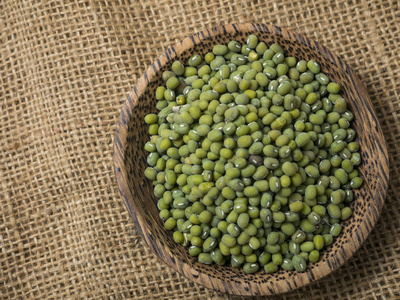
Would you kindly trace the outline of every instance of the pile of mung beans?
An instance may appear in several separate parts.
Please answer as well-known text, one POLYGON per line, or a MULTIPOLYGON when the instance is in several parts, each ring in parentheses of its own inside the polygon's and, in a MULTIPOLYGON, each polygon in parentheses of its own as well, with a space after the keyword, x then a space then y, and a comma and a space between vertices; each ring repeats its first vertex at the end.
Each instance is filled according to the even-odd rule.
POLYGON ((177 60, 172 65, 172 70, 163 72, 164 85, 157 88, 155 95, 158 114, 147 114, 144 120, 149 126, 150 141, 145 144, 145 150, 149 152, 145 176, 153 182, 161 217, 167 230, 173 230, 173 241, 188 248, 190 255, 196 256, 201 263, 242 267, 246 273, 255 273, 262 267, 268 273, 283 270, 304 272, 308 264, 318 262, 323 248, 331 245, 342 229, 340 222, 349 218, 353 214, 348 205, 354 200, 353 189, 359 188, 363 182, 355 168, 361 161, 355 130, 350 127, 353 116, 340 93, 340 85, 329 80, 315 60, 298 60, 294 57, 286 57, 282 48, 278 44, 267 45, 251 34, 243 46, 235 40, 225 45, 217 45, 203 57, 196 53, 186 63, 177 60))

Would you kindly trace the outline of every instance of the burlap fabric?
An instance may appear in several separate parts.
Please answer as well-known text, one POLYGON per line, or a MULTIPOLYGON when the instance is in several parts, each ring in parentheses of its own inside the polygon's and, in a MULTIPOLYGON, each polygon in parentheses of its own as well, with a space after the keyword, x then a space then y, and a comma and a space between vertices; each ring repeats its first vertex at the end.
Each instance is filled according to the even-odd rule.
POLYGON ((217 299, 232 299, 192 283, 168 267, 151 252, 137 232, 122 203, 114 177, 112 155, 114 129, 122 103, 138 78, 156 57, 177 41, 195 32, 221 24, 233 22, 261 22, 286 27, 315 39, 339 54, 354 70, 367 87, 384 131, 390 155, 391 174, 388 195, 380 220, 367 241, 348 263, 332 274, 314 284, 275 299, 400 299, 400 211, 399 207, 400 125, 400 7, 398 1, 349 1, 345 0, 311 1, 243 1, 223 0, 211 1, 191 0, 81 1, 0 1, 0 281, 0 298, 34 298, 39 299, 52 298, 217 299))

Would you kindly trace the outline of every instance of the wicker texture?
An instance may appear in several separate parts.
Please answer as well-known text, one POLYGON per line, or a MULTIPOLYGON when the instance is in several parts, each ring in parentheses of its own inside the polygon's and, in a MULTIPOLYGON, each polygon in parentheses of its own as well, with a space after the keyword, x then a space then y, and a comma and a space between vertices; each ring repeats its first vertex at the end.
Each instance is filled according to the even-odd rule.
POLYGON ((221 24, 236 22, 252 22, 269 23, 288 28, 315 39, 341 56, 354 70, 367 87, 384 131, 390 156, 391 176, 387 200, 378 224, 366 242, 350 261, 337 271, 312 285, 272 299, 400 299, 400 192, 397 188, 400 184, 400 91, 400 6, 398 1, 289 1, 205 1, 195 0, 173 1, 85 1, 0 1, 0 294, 0 298, 49 298, 220 299, 234 298, 204 288, 189 281, 169 268, 149 250, 137 232, 122 203, 113 173, 112 144, 115 126, 122 103, 137 79, 157 56, 178 40, 195 32, 221 24))

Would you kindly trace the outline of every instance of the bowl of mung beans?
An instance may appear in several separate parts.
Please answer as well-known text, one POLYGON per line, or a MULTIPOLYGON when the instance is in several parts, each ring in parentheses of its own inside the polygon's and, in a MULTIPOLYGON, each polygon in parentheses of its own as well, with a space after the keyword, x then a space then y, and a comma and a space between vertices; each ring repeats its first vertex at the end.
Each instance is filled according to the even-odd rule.
POLYGON ((385 141, 376 115, 366 89, 347 64, 324 46, 299 34, 276 26, 259 24, 230 24, 197 33, 179 42, 159 57, 138 81, 125 102, 117 125, 114 146, 114 163, 117 182, 125 204, 138 230, 150 248, 168 265, 191 280, 214 290, 236 295, 269 295, 287 292, 309 284, 327 275, 345 263, 361 245, 377 222, 386 194, 388 182, 388 159, 385 141))

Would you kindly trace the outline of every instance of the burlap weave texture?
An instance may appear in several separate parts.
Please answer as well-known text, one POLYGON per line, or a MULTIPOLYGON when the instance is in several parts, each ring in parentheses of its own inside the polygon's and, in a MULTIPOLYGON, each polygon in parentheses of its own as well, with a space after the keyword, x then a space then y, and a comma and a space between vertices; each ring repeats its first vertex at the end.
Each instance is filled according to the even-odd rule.
POLYGON ((288 28, 315 39, 341 56, 354 70, 367 87, 384 131, 390 157, 390 184, 387 199, 379 222, 366 242, 348 263, 332 274, 312 285, 290 293, 267 299, 400 299, 400 179, 400 21, 400 6, 398 1, 331 0, 231 1, 172 0, 104 1, 23 1, 0 1, 0 299, 91 298, 174 299, 228 299, 233 297, 217 293, 192 283, 168 267, 151 252, 138 234, 122 204, 113 173, 112 149, 115 126, 123 101, 139 77, 154 59, 174 43, 191 34, 217 25, 235 22, 252 22, 269 23, 288 28))

